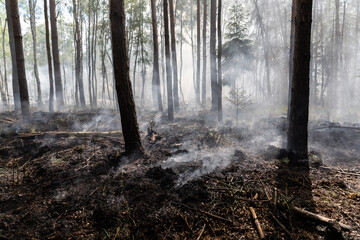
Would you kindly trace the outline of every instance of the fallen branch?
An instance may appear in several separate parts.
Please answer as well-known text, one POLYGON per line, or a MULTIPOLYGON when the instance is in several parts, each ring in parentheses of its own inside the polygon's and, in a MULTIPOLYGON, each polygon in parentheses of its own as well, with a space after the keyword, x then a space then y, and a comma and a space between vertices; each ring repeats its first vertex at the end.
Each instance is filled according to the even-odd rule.
POLYGON ((206 225, 205 223, 201 230, 196 240, 200 240, 202 235, 203 235, 206 225))
MULTIPOLYGON (((303 217, 314 221, 325 225, 330 227, 334 225, 334 223, 337 223, 337 221, 308 211, 291 205, 290 210, 303 217)), ((343 230, 349 231, 353 229, 354 228, 346 224, 338 223, 343 230)))
POLYGON ((251 213, 253 219, 259 235, 260 240, 261 239, 265 239, 265 236, 262 230, 260 223, 258 219, 254 208, 253 207, 249 207, 249 209, 251 213))
POLYGON ((22 138, 30 138, 40 136, 57 136, 62 135, 66 136, 73 135, 77 136, 96 135, 111 135, 122 134, 122 131, 117 131, 99 132, 79 132, 61 131, 59 132, 53 131, 49 132, 45 132, 33 133, 21 133, 17 136, 19 137, 22 138))
POLYGON ((290 233, 282 223, 270 212, 271 217, 272 217, 276 224, 278 224, 278 227, 279 225, 290 239, 294 239, 292 233, 290 233))

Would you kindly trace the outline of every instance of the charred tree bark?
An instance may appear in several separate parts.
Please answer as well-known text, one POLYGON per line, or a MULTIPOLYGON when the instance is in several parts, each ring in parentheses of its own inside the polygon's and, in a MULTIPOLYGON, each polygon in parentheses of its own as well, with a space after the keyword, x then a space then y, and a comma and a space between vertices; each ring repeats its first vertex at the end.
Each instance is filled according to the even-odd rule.
POLYGON ((75 72, 76 80, 78 84, 79 93, 80 97, 80 103, 82 108, 85 108, 86 106, 85 96, 84 91, 83 74, 82 69, 83 69, 82 64, 82 57, 83 59, 82 52, 82 37, 80 29, 79 16, 79 10, 80 2, 77 0, 73 0, 73 10, 75 26, 75 32, 74 37, 76 49, 75 62, 75 72))
POLYGON ((178 76, 177 55, 176 46, 175 24, 174 7, 174 5, 173 0, 169 0, 170 19, 171 39, 171 48, 173 77, 173 85, 174 108, 177 113, 180 110, 179 97, 178 76))
POLYGON ((201 32, 200 19, 201 9, 200 0, 197 0, 197 62, 196 81, 196 99, 198 106, 200 103, 200 80, 201 54, 201 32))
POLYGON ((218 0, 218 121, 222 122, 223 118, 222 105, 222 0, 218 0))
POLYGON ((174 118, 174 106, 173 102, 172 85, 172 75, 170 57, 170 38, 169 34, 168 5, 168 0, 163 0, 163 9, 164 19, 165 47, 166 68, 167 87, 168 111, 168 118, 171 122, 174 118))
POLYGON ((19 12, 18 4, 18 0, 11 0, 10 4, 11 10, 11 18, 13 26, 13 30, 15 43, 16 65, 17 65, 18 76, 20 95, 22 115, 24 120, 29 121, 31 117, 30 108, 29 96, 28 92, 25 65, 23 47, 23 39, 21 31, 20 19, 19 12))
POLYGON ((202 104, 206 104, 206 85, 207 75, 206 77, 207 71, 206 72, 207 67, 207 52, 206 54, 207 47, 206 49, 207 43, 206 44, 207 36, 207 0, 204 0, 204 4, 203 21, 203 64, 202 83, 202 93, 201 91, 202 99, 202 104))
POLYGON ((45 20, 46 40, 47 60, 48 64, 49 80, 50 87, 49 102, 49 111, 52 112, 54 111, 54 84, 53 73, 52 58, 51 53, 50 38, 50 34, 48 17, 48 13, 47 0, 44 0, 44 12, 45 20))
POLYGON ((121 119, 122 127, 125 143, 125 148, 127 153, 142 153, 143 150, 141 142, 134 98, 132 93, 130 77, 129 71, 128 54, 126 43, 125 14, 124 0, 119 1, 117 0, 110 0, 110 16, 112 39, 113 60, 115 80, 121 119))
POLYGON ((9 40, 10 44, 11 55, 12 63, 12 83, 13 87, 14 107, 14 111, 17 113, 21 111, 20 91, 19 88, 18 73, 16 60, 15 43, 13 27, 11 12, 11 5, 10 7, 11 0, 6 0, 6 11, 8 23, 9 40))
POLYGON ((55 0, 49 0, 50 2, 50 19, 51 31, 52 47, 52 51, 54 68, 55 80, 55 84, 56 102, 57 110, 61 110, 63 108, 64 104, 63 93, 61 76, 61 72, 59 54, 58 39, 56 13, 56 9, 55 0))
POLYGON ((151 9, 152 19, 153 37, 154 57, 152 82, 154 106, 158 105, 158 108, 161 113, 163 110, 161 93, 160 84, 160 80, 159 59, 159 51, 158 30, 157 24, 156 7, 156 0, 151 0, 151 9))
POLYGON ((42 97, 40 80, 39 75, 37 57, 37 42, 36 25, 35 12, 36 6, 36 2, 33 0, 29 0, 30 23, 31 30, 33 43, 33 52, 34 68, 34 72, 37 88, 38 99, 37 100, 38 105, 41 106, 42 104, 42 97))
POLYGON ((216 55, 216 0, 211 0, 211 21, 210 48, 210 56, 211 76, 211 83, 212 101, 212 105, 211 109, 212 111, 216 111, 218 107, 218 83, 217 76, 216 55))
POLYGON ((6 58, 5 43, 5 35, 7 23, 7 21, 6 19, 4 26, 4 28, 2 34, 3 39, 2 46, 3 52, 4 70, 4 80, 6 95, 6 105, 8 106, 10 100, 9 97, 8 83, 7 74, 7 62, 6 58))
POLYGON ((290 113, 291 95, 292 84, 293 64, 294 48, 295 28, 295 20, 296 8, 296 4, 297 0, 292 0, 292 4, 291 21, 290 41, 289 61, 289 81, 288 100, 288 104, 287 117, 289 122, 290 117, 290 113))
POLYGON ((290 117, 288 135, 287 150, 295 157, 293 161, 297 161, 299 159, 307 159, 308 149, 308 126, 309 104, 309 75, 310 61, 311 33, 312 11, 312 0, 298 0, 296 8, 295 29, 294 56, 293 68, 292 89, 290 111, 290 117))

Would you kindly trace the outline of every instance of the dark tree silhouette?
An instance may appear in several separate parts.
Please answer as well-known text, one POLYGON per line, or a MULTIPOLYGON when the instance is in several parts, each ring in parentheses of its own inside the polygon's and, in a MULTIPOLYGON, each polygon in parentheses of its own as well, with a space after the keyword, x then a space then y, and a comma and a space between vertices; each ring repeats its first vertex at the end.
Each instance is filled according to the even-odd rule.
POLYGON ((211 6, 210 27, 210 58, 211 82, 212 102, 211 109, 212 111, 216 111, 218 107, 218 85, 217 76, 216 55, 216 0, 211 0, 211 6))
POLYGON ((117 0, 110 0, 110 16, 112 39, 112 44, 113 60, 115 80, 121 119, 122 127, 125 143, 125 148, 127 153, 142 153, 143 151, 140 136, 135 104, 132 89, 129 73, 128 55, 125 24, 125 11, 124 0, 119 1, 117 0))
POLYGON ((293 64, 292 85, 289 123, 288 136, 287 149, 293 157, 293 161, 296 162, 300 159, 307 159, 308 149, 308 126, 309 104, 309 82, 310 60, 311 34, 312 12, 312 0, 298 0, 296 6, 295 31, 294 53, 293 64))
POLYGON ((53 73, 52 58, 51 53, 50 38, 50 34, 48 17, 48 13, 47 0, 44 0, 44 9, 45 23, 46 37, 46 41, 47 59, 48 63, 49 83, 50 87, 49 98, 49 111, 52 112, 54 111, 54 84, 53 73))
POLYGON ((173 94, 174 100, 173 98, 174 104, 174 108, 176 112, 179 111, 180 107, 179 101, 179 97, 178 76, 177 57, 176 44, 175 23, 174 4, 173 0, 169 0, 170 23, 171 37, 171 52, 172 60, 173 80, 173 94))
POLYGON ((196 80, 196 98, 197 104, 200 104, 200 76, 201 58, 201 30, 200 21, 201 7, 200 0, 197 0, 197 61, 196 80))
POLYGON ((222 57, 222 29, 221 31, 222 25, 222 0, 218 0, 218 120, 221 122, 223 120, 222 103, 222 57))
POLYGON ((205 104, 206 102, 206 85, 207 75, 206 77, 207 71, 206 72, 207 66, 207 52, 206 54, 207 49, 206 45, 207 45, 207 6, 207 0, 204 0, 203 23, 203 64, 202 83, 202 92, 201 90, 202 97, 201 95, 202 100, 202 104, 205 104))
POLYGON ((13 26, 13 30, 15 43, 15 47, 16 61, 18 76, 20 95, 22 115, 24 120, 28 121, 31 118, 30 107, 26 76, 24 56, 23 45, 23 39, 21 31, 20 17, 19 15, 18 0, 11 0, 10 4, 11 10, 11 18, 13 26))

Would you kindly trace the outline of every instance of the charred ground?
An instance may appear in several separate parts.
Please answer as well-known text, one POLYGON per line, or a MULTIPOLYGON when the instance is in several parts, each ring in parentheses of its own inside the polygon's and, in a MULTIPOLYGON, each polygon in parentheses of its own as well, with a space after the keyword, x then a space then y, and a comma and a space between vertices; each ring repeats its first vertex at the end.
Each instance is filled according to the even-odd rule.
POLYGON ((1 114, 0 183, 0 239, 162 239, 255 239, 259 237, 248 207, 253 207, 267 239, 316 239, 331 235, 329 228, 311 222, 282 207, 290 204, 355 227, 352 231, 344 232, 345 239, 359 239, 360 205, 359 165, 360 131, 356 125, 343 125, 326 122, 311 122, 310 127, 311 168, 290 167, 280 148, 285 130, 285 119, 279 118, 259 120, 255 123, 238 128, 227 126, 217 126, 215 122, 205 121, 200 117, 178 118, 173 124, 151 113, 142 114, 140 123, 146 156, 134 160, 123 155, 124 145, 116 113, 89 113, 62 113, 56 114, 34 113, 32 123, 24 125, 16 116, 9 113, 1 114), (272 204, 277 197, 278 207, 272 204))

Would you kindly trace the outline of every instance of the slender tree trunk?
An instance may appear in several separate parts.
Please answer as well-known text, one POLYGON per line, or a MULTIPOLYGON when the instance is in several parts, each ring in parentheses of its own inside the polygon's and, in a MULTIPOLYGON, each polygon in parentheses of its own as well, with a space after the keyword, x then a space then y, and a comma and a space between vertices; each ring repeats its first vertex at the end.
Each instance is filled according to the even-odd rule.
POLYGON ((110 0, 110 17, 112 37, 112 43, 113 59, 115 80, 122 126, 125 143, 125 148, 127 153, 142 153, 143 150, 141 142, 134 98, 132 93, 128 60, 128 52, 126 44, 125 11, 124 0, 119 1, 115 0, 110 0))
POLYGON ((218 0, 218 119, 221 123, 223 119, 222 102, 222 0, 218 0))
POLYGON ((290 115, 290 119, 288 133, 288 142, 287 148, 290 153, 294 154, 295 160, 302 159, 307 159, 308 149, 308 125, 309 103, 309 75, 310 63, 311 33, 312 11, 312 0, 298 0, 296 8, 295 31, 294 54, 293 70, 292 89, 290 115))
POLYGON ((200 0, 197 0, 197 62, 196 81, 196 100, 198 105, 200 105, 200 76, 201 58, 201 32, 200 19, 201 9, 200 0))
POLYGON ((56 13, 56 9, 55 0, 50 0, 50 19, 51 29, 52 47, 53 63, 54 67, 55 79, 55 84, 56 102, 57 110, 62 110, 64 103, 62 84, 61 75, 60 60, 59 56, 58 39, 56 13))
POLYGON ((50 34, 48 17, 48 13, 47 0, 44 0, 44 12, 45 20, 46 40, 47 60, 48 64, 49 80, 50 89, 49 100, 49 111, 52 112, 54 111, 54 84, 53 73, 52 58, 51 53, 50 38, 50 34))
POLYGON ((11 0, 6 0, 6 9, 8 24, 9 39, 10 45, 12 64, 12 83, 13 87, 14 107, 14 111, 17 113, 21 111, 20 91, 19 88, 18 73, 16 60, 15 43, 13 26, 11 12, 11 8, 10 6, 11 0))
POLYGON ((169 29, 169 25, 168 14, 169 16, 168 9, 169 9, 168 4, 168 0, 163 0, 163 9, 164 19, 165 39, 165 47, 166 67, 167 86, 168 104, 168 119, 173 122, 174 116, 174 107, 172 89, 172 76, 170 54, 170 42, 169 29))
POLYGON ((30 120, 31 116, 30 109, 30 105, 28 92, 25 65, 23 47, 23 39, 21 31, 20 19, 19 12, 18 4, 18 0, 11 0, 10 7, 11 5, 11 13, 15 43, 16 62, 17 66, 19 86, 21 103, 21 107, 23 119, 26 121, 30 120))
POLYGON ((86 102, 85 100, 84 87, 82 69, 82 37, 80 29, 79 16, 79 11, 80 5, 78 0, 73 0, 73 8, 75 27, 75 36, 74 34, 75 40, 76 51, 75 60, 75 70, 76 80, 78 84, 79 89, 80 101, 81 107, 84 108, 86 107, 86 102))
MULTIPOLYGON (((358 50, 359 44, 358 34, 359 32, 359 27, 360 9, 360 1, 357 1, 357 5, 356 18, 357 20, 355 26, 355 45, 354 62, 354 75, 356 75, 358 70, 358 54, 359 48, 358 50)), ((358 84, 355 84, 355 87, 353 88, 350 88, 350 98, 353 99, 354 95, 354 88, 356 89, 356 85, 358 84)))
POLYGON ((211 83, 212 101, 212 105, 211 109, 212 111, 216 111, 218 107, 218 83, 217 76, 216 55, 216 0, 211 0, 211 21, 210 48, 210 56, 211 76, 211 83))
POLYGON ((206 72, 207 66, 207 51, 206 53, 207 47, 206 49, 207 44, 206 39, 207 41, 207 0, 204 0, 203 23, 203 64, 202 83, 202 94, 201 92, 202 98, 202 104, 205 105, 206 103, 206 90, 207 70, 206 72))
POLYGON ((174 6, 173 0, 169 0, 170 19, 171 39, 171 45, 172 59, 173 79, 174 87, 173 85, 174 107, 174 108, 177 113, 180 109, 179 98, 178 79, 178 74, 177 57, 176 44, 175 25, 174 6))
POLYGON ((9 95, 7 74, 7 62, 6 58, 5 43, 5 35, 7 23, 7 21, 5 21, 4 27, 2 35, 3 39, 2 45, 3 53, 4 69, 4 77, 6 96, 6 101, 8 105, 9 101, 9 95))
POLYGON ((34 0, 29 0, 28 3, 29 3, 30 21, 31 30, 33 43, 33 49, 34 69, 34 73, 36 81, 38 98, 37 101, 38 105, 41 106, 42 104, 42 97, 40 80, 39 75, 37 59, 37 41, 36 26, 35 11, 36 7, 35 3, 36 4, 34 0))
POLYGON ((161 113, 163 110, 161 93, 160 84, 160 80, 159 59, 159 52, 158 31, 157 23, 156 8, 156 0, 151 0, 152 25, 153 31, 153 37, 154 57, 152 82, 153 94, 153 98, 154 106, 158 105, 158 108, 161 113))

